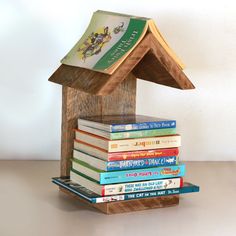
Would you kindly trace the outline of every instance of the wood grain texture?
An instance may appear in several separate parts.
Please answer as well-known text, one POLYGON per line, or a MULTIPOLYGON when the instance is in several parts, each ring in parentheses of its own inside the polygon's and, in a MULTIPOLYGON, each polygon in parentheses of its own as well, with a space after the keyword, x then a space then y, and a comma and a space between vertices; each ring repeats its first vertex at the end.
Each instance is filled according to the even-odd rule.
POLYGON ((66 86, 62 86, 62 115, 61 138, 61 176, 65 176, 69 174, 70 164, 70 158, 72 158, 73 146, 74 134, 74 130, 77 126, 77 120, 79 116, 88 115, 99 115, 101 111, 101 102, 99 97, 94 95, 90 95, 86 93, 70 88, 66 86))
POLYGON ((128 200, 124 201, 120 201, 105 203, 100 203, 94 204, 87 201, 83 199, 77 195, 64 188, 60 188, 61 191, 72 197, 77 199, 90 207, 96 208, 98 210, 106 214, 111 214, 124 213, 134 211, 138 211, 150 209, 161 208, 175 206, 179 204, 179 196, 177 195, 168 196, 160 197, 156 197, 140 199, 128 200))
POLYGON ((81 90, 82 91, 92 94, 101 95, 107 95, 114 91, 119 84, 125 79, 126 79, 134 67, 143 57, 147 52, 149 48, 146 41, 142 41, 133 51, 126 59, 116 71, 111 75, 93 71, 87 69, 65 65, 61 65, 54 73, 49 79, 49 81, 57 83, 81 90))
POLYGON ((49 79, 49 81, 74 88, 91 94, 102 95, 107 95, 114 91, 119 84, 132 72, 137 78, 168 86, 181 89, 192 89, 195 87, 183 72, 179 66, 168 54, 151 33, 148 33, 143 39, 124 61, 115 72, 111 75, 93 71, 87 69, 65 65, 61 65, 49 79))
POLYGON ((74 130, 77 126, 77 120, 80 116, 99 115, 116 115, 135 114, 136 92, 136 79, 131 73, 126 80, 122 82, 112 94, 103 97, 89 94, 63 85, 62 92, 62 115, 61 138, 61 176, 68 176, 70 168, 70 158, 72 158, 73 148, 74 134, 74 130))
POLYGON ((150 34, 149 40, 149 44, 151 49, 144 57, 134 69, 132 72, 138 78, 149 81, 159 84, 180 89, 193 89, 195 88, 191 81, 189 80, 180 67, 169 55, 152 34, 150 34))

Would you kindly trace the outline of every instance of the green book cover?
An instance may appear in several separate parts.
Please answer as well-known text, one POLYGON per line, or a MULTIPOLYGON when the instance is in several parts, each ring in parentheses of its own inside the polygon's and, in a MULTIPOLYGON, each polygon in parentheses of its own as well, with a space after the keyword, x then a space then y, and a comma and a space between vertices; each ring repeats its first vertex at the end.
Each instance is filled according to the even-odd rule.
POLYGON ((79 41, 75 45, 71 50, 61 61, 64 64, 81 67, 94 70, 100 71, 109 74, 113 72, 113 69, 107 69, 112 67, 116 63, 134 47, 139 41, 147 30, 147 18, 139 18, 127 15, 117 14, 108 12, 100 11, 96 11, 93 15, 89 25, 87 29, 79 41))
POLYGON ((78 171, 72 168, 71 167, 71 171, 78 175, 79 175, 95 183, 101 184, 99 182, 99 181, 96 180, 78 171))
POLYGON ((77 159, 73 158, 72 161, 73 162, 77 163, 81 165, 94 171, 98 173, 102 173, 105 172, 105 171, 98 169, 92 166, 87 163, 77 159))
POLYGON ((110 133, 110 139, 113 140, 123 139, 134 138, 151 137, 158 136, 162 136, 176 134, 176 128, 162 128, 164 129, 159 129, 141 130, 136 131, 118 132, 110 133))

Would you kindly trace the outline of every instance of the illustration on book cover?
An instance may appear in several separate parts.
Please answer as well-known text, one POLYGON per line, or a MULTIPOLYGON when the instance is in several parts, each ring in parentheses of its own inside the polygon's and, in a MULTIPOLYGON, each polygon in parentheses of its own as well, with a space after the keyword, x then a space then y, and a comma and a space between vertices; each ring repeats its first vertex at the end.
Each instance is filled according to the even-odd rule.
POLYGON ((105 44, 109 42, 112 38, 112 33, 116 34, 117 34, 124 31, 124 22, 121 22, 119 25, 114 28, 113 28, 112 32, 108 26, 106 26, 99 28, 94 32, 91 33, 78 48, 77 50, 79 59, 83 60, 85 62, 87 58, 100 53, 105 44))

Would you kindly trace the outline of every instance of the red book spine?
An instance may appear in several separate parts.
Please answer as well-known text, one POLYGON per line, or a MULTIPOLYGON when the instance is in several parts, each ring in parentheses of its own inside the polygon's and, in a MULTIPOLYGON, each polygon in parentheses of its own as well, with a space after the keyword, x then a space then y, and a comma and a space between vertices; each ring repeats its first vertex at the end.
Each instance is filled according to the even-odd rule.
POLYGON ((184 183, 183 181, 183 177, 181 177, 180 180, 180 188, 183 187, 184 183))
POLYGON ((154 158, 169 156, 177 156, 179 153, 179 148, 170 148, 166 149, 160 149, 146 150, 140 151, 124 152, 108 153, 108 161, 112 161, 129 160, 137 159, 150 158, 154 158))

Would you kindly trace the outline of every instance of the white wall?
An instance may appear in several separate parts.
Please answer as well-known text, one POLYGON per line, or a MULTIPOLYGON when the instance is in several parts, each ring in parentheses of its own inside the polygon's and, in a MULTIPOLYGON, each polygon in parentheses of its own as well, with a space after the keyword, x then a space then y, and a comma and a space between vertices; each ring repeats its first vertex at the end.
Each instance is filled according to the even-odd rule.
POLYGON ((236 131, 235 125, 236 111, 236 6, 233 1, 228 0, 220 1, 201 0, 197 1, 180 0, 176 1, 167 0, 163 1, 153 0, 126 1, 118 0, 81 1, 37 0, 0 0, 0 7, 0 131, 0 159, 58 159, 60 147, 61 89, 59 85, 50 83, 46 80, 56 69, 60 65, 59 61, 71 48, 80 37, 87 25, 93 12, 98 9, 108 10, 149 17, 153 18, 168 42, 186 65, 186 73, 190 79, 196 86, 196 90, 182 91, 143 81, 138 81, 137 113, 177 119, 179 132, 182 136, 182 152, 181 159, 186 160, 236 160, 236 147, 235 143, 236 131))

